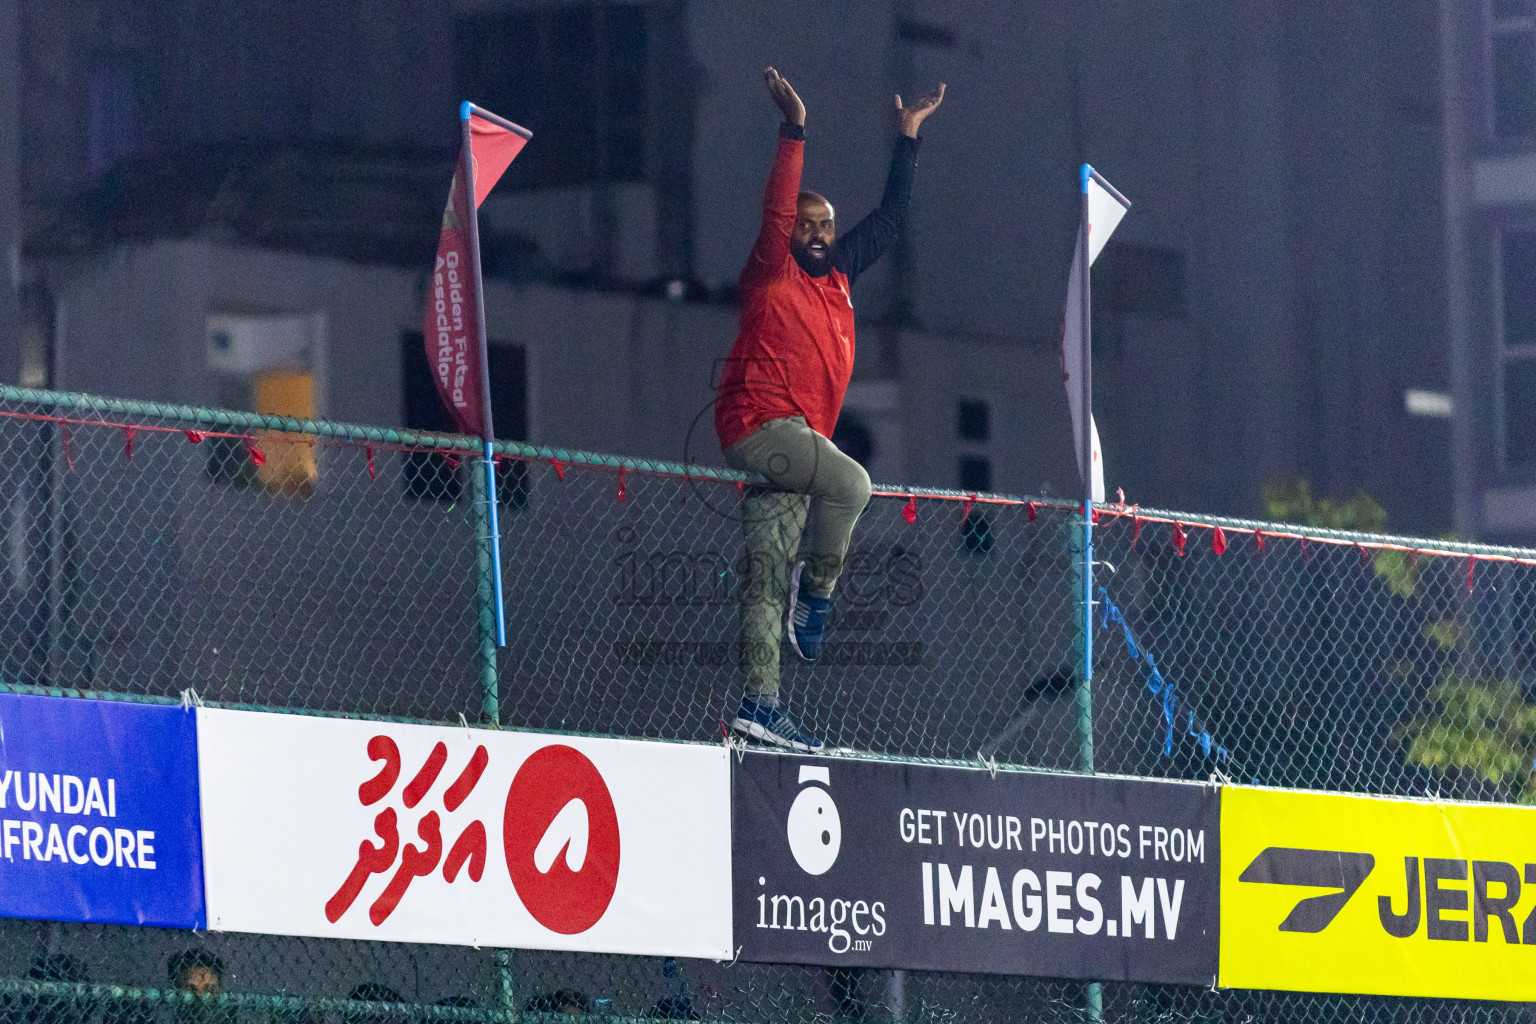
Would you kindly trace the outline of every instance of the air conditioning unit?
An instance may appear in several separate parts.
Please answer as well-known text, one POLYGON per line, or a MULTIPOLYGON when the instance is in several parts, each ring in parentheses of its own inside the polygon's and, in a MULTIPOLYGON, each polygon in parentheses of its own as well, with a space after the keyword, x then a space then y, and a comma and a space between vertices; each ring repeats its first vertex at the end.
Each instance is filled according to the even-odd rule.
POLYGON ((205 352, 208 367, 216 372, 242 374, 281 369, 304 370, 313 368, 321 331, 321 315, 250 315, 214 314, 207 318, 205 333, 205 352))

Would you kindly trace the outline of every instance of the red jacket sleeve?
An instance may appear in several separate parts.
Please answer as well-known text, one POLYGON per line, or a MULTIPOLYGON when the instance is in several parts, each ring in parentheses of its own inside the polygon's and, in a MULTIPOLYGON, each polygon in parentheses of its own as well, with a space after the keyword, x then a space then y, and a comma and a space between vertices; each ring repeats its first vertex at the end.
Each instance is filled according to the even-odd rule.
POLYGON ((744 288, 769 282, 783 273, 789 256, 791 237, 797 212, 797 199, 800 188, 804 141, 781 134, 764 198, 762 223, 760 233, 739 280, 739 285, 744 288))

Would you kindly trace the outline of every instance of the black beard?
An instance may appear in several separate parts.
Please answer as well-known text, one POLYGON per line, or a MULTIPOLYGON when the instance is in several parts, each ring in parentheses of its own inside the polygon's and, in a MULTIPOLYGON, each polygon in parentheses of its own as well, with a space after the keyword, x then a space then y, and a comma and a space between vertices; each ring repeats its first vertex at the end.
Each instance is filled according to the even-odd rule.
POLYGON ((830 273, 833 268, 833 252, 832 247, 828 246, 824 255, 818 257, 810 252, 808 246, 798 246, 792 246, 792 255, 796 262, 805 273, 813 277, 822 277, 830 273))

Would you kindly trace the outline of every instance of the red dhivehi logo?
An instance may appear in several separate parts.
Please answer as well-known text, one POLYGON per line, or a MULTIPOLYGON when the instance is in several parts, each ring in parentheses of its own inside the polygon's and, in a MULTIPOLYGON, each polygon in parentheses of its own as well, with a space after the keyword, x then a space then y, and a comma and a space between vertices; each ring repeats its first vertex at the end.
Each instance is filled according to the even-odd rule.
MULTIPOLYGON (((335 924, 352 906, 373 874, 384 874, 395 868, 390 882, 369 907, 369 921, 378 928, 395 912, 415 878, 432 874, 441 866, 443 878, 451 885, 466 866, 470 882, 480 881, 487 856, 487 838, 484 823, 475 819, 464 825, 450 845, 445 842, 443 820, 436 809, 428 811, 415 824, 419 843, 401 843, 398 811, 387 804, 374 819, 374 830, 380 842, 376 845, 365 839, 360 843, 357 861, 345 881, 325 905, 326 919, 335 924)), ((359 802, 366 807, 379 803, 391 794, 402 773, 402 758, 397 744, 387 735, 378 735, 368 741, 368 758, 383 764, 376 775, 358 787, 359 802)), ((446 744, 439 741, 400 794, 405 809, 414 809, 432 790, 450 757, 446 744)), ((486 747, 480 745, 440 797, 445 814, 452 815, 472 793, 489 763, 486 747)))
MULTIPOLYGON (((530 914, 543 926, 561 934, 577 934, 590 928, 605 914, 616 889, 620 857, 619 833, 615 806, 601 774, 588 758, 569 746, 553 745, 540 748, 521 765, 509 787, 504 814, 504 845, 509 873, 515 890, 530 914)), ((368 908, 369 921, 378 928, 396 912, 414 879, 439 871, 450 885, 464 873, 471 884, 481 881, 487 854, 487 832, 481 820, 455 821, 457 812, 478 784, 490 761, 485 746, 478 746, 440 796, 442 814, 431 808, 415 822, 418 842, 403 841, 400 815, 391 799, 404 767, 398 745, 387 735, 377 735, 366 745, 369 759, 383 764, 375 776, 358 786, 359 802, 366 807, 386 802, 372 823, 378 842, 362 840, 354 867, 324 907, 327 919, 334 924, 355 905, 372 875, 391 875, 390 881, 368 908)), ((440 741, 397 796, 407 813, 422 804, 449 765, 448 747, 440 741)))
POLYGON ((620 859, 620 839, 615 806, 601 774, 588 758, 569 746, 551 745, 534 752, 519 768, 509 789, 504 816, 504 843, 507 866, 514 888, 531 915, 549 930, 574 935, 590 928, 605 914, 616 889, 620 859))

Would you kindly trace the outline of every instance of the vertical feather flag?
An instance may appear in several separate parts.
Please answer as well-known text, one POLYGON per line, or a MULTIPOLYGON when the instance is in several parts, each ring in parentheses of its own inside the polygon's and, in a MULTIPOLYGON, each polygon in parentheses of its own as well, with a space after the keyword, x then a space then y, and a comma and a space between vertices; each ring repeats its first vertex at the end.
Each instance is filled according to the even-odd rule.
POLYGON ((483 446, 497 646, 505 646, 505 626, 492 421, 477 209, 530 137, 532 132, 466 101, 460 105, 461 149, 444 214, 431 287, 423 314, 423 332, 427 358, 439 393, 462 433, 481 437, 483 446))
POLYGON ((1097 430, 1092 418, 1091 397, 1088 393, 1086 368, 1091 346, 1091 322, 1086 314, 1089 291, 1088 271, 1132 204, 1089 166, 1083 165, 1082 188, 1085 195, 1086 222, 1081 225, 1070 271, 1061 350, 1063 376, 1073 423, 1073 435, 1080 471, 1084 461, 1083 445, 1084 415, 1089 419, 1087 429, 1091 439, 1091 461, 1092 501, 1101 502, 1105 499, 1103 459, 1097 430), (1084 238, 1088 245, 1086 262, 1083 258, 1084 238))
POLYGON ((494 439, 487 393, 482 294, 476 210, 532 135, 529 131, 466 102, 460 106, 464 139, 444 213, 430 291, 425 308, 423 328, 427 358, 440 394, 461 432, 488 440, 494 439), (473 182, 474 210, 470 208, 468 186, 473 182))

